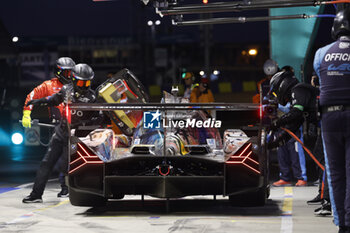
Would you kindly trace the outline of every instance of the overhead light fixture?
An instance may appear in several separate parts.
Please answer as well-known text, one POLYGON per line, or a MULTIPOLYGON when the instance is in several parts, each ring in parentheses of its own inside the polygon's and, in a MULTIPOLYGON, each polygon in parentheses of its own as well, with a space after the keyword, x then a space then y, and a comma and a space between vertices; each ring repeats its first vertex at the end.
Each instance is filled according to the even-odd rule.
POLYGON ((18 42, 19 38, 16 36, 15 35, 12 39, 12 43, 13 41, 14 43, 18 42))
POLYGON ((248 52, 249 55, 252 56, 256 56, 258 52, 257 49, 250 49, 248 52))

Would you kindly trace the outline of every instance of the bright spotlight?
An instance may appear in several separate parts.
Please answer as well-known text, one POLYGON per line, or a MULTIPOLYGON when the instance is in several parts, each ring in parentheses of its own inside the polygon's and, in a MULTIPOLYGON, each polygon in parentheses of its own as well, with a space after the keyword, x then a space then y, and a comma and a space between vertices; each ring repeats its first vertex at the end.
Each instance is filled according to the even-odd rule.
POLYGON ((155 25, 160 25, 161 23, 161 21, 160 20, 156 20, 155 23, 155 25))
POLYGON ((221 73, 219 72, 221 71, 215 70, 213 72, 214 75, 219 75, 221 73))
POLYGON ((205 73, 204 71, 200 71, 199 73, 202 77, 205 73))
POLYGON ((12 40, 14 43, 18 42, 19 38, 16 36, 12 38, 12 40))
POLYGON ((16 145, 18 145, 22 143, 23 142, 23 138, 22 134, 18 133, 14 133, 13 135, 12 133, 11 139, 12 143, 16 145))
POLYGON ((153 25, 153 21, 149 20, 147 23, 148 26, 152 26, 153 25))
POLYGON ((254 56, 257 55, 258 52, 257 49, 250 49, 248 52, 248 53, 250 56, 254 56))

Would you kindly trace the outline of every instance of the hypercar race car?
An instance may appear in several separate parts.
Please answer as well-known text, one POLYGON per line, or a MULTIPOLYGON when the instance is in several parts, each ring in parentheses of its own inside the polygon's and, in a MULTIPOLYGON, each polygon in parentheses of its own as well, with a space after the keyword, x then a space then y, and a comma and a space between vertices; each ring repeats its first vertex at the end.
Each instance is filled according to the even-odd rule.
POLYGON ((104 127, 85 127, 86 135, 77 137, 73 133, 70 137, 69 185, 70 201, 75 206, 95 206, 104 205, 108 200, 121 199, 126 195, 147 195, 160 198, 176 198, 194 195, 219 195, 228 196, 233 205, 264 205, 269 194, 268 175, 268 159, 265 146, 265 130, 259 123, 259 106, 252 104, 190 104, 187 100, 165 92, 161 103, 147 103, 147 98, 142 85, 130 71, 123 70, 99 87, 100 103, 86 104, 69 104, 70 110, 91 111, 103 111, 112 120, 112 126, 104 127), (251 118, 251 125, 233 129, 224 128, 224 122, 210 116, 215 111, 224 111, 228 115, 242 117, 246 112, 251 118))

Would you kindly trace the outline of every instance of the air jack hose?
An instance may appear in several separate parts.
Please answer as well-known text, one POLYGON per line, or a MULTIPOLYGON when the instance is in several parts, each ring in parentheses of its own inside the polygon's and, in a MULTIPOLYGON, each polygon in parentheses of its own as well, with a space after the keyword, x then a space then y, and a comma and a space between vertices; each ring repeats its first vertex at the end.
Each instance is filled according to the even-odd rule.
POLYGON ((300 143, 300 144, 303 148, 314 161, 323 171, 325 170, 324 166, 319 162, 311 152, 303 143, 294 133, 289 130, 285 128, 280 128, 286 132, 299 143, 300 143))

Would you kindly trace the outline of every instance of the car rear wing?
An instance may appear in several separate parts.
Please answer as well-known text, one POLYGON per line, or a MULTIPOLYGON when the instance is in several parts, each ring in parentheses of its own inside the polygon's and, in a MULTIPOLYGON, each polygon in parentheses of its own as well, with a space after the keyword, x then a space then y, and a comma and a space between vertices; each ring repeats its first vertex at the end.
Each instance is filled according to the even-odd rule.
POLYGON ((207 110, 230 111, 260 111, 261 109, 260 104, 250 103, 72 103, 68 105, 71 110, 92 111, 103 111, 126 110, 140 110, 147 111, 157 110, 162 111, 173 110, 207 110))

